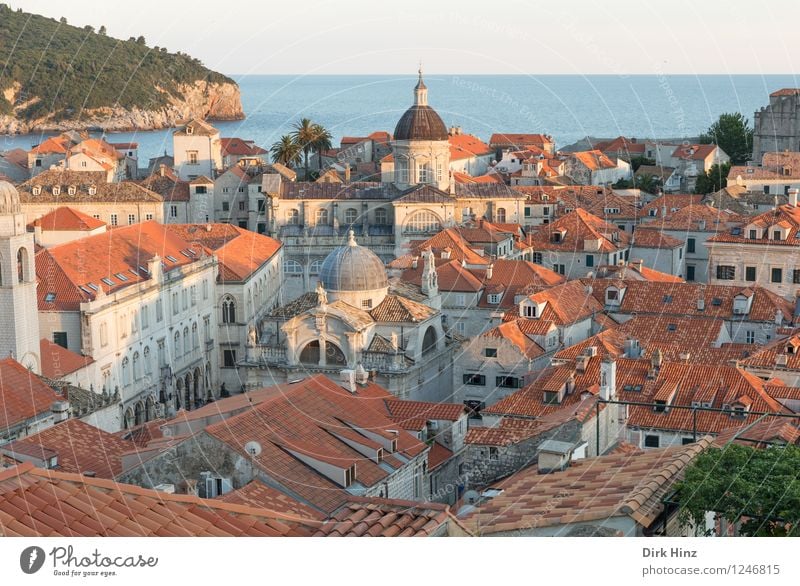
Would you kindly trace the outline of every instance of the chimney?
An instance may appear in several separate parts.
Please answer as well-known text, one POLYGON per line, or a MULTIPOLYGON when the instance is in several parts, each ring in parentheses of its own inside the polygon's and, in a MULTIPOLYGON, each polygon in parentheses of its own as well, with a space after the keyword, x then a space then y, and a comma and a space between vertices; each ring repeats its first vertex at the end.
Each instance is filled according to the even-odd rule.
POLYGON ((641 349, 638 340, 634 338, 629 338, 625 340, 624 346, 625 352, 625 357, 631 359, 636 359, 640 358, 641 354, 641 349))
POLYGON ((783 321, 783 314, 782 309, 778 308, 775 314, 775 323, 777 326, 781 326, 783 321))
POLYGON ((159 167, 159 175, 162 177, 164 177, 166 172, 166 167, 164 164, 160 164, 159 167))
POLYGON ((412 258, 411 265, 413 269, 419 268, 418 267, 418 262, 419 258, 420 257, 416 256, 412 258))
POLYGON ((369 375, 360 362, 356 367, 355 374, 355 381, 360 385, 366 385, 369 379, 369 375))
POLYGON ((616 360, 610 356, 606 356, 601 360, 600 383, 600 398, 603 400, 610 400, 614 398, 616 394, 616 360))
POLYGON ((660 349, 656 349, 651 358, 651 365, 654 370, 659 370, 662 364, 663 360, 663 354, 660 349))
POLYGON ((662 219, 667 216, 667 207, 666 205, 662 205, 661 209, 661 213, 662 219))
POLYGON ((705 305, 705 303, 704 298, 698 298, 697 301, 697 310, 700 311, 704 311, 705 305))
POLYGON ((643 259, 637 259, 631 263, 636 270, 641 272, 641 270, 643 266, 643 259))
POLYGON ((794 207, 797 207, 798 201, 798 193, 800 193, 800 189, 799 191, 798 188, 793 188, 788 191, 789 199, 789 204, 794 207))
POLYGON ((539 474, 546 474, 557 471, 561 471, 569 467, 570 462, 573 450, 573 444, 555 440, 546 440, 539 446, 537 468, 539 474))
POLYGON ((487 280, 491 280, 493 276, 493 263, 490 263, 487 268, 486 271, 486 278, 487 280))
POLYGON ((55 423, 61 422, 66 420, 69 416, 69 401, 64 401, 58 400, 51 403, 51 411, 53 414, 55 423))
POLYGON ((351 393, 355 394, 357 390, 356 383, 356 372, 351 369, 343 369, 340 373, 340 385, 345 389, 351 393))
POLYGON ((344 183, 349 184, 351 180, 351 176, 350 165, 346 163, 344 171, 344 183))

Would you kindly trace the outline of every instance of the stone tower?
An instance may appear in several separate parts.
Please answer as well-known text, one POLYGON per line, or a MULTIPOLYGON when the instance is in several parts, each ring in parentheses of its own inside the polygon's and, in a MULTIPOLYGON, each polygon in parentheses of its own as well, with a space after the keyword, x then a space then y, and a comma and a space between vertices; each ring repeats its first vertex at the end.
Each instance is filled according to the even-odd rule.
POLYGON ((392 147, 394 162, 394 183, 400 190, 421 184, 430 184, 446 192, 449 188, 450 178, 449 174, 450 154, 447 128, 438 113, 428 105, 427 89, 420 69, 418 82, 414 89, 414 104, 405 112, 396 125, 392 147))
POLYGON ((754 114, 753 161, 757 164, 761 164, 765 152, 800 151, 800 88, 785 88, 771 93, 769 106, 763 107, 754 114))
POLYGON ((0 180, 0 356, 5 357, 12 355, 16 360, 36 373, 41 374, 37 294, 37 283, 35 267, 33 234, 26 231, 24 216, 21 210, 19 195, 15 187, 9 183, 0 180))

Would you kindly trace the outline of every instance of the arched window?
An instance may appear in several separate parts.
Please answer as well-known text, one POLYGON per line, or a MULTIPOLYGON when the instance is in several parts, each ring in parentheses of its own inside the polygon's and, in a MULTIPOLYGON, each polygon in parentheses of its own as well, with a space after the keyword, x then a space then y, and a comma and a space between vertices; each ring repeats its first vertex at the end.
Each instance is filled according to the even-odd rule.
POLYGON ((315 216, 315 225, 327 225, 329 222, 329 214, 327 209, 322 208, 317 210, 315 216))
POLYGON ((141 374, 141 362, 139 353, 135 352, 133 356, 133 380, 140 380, 142 375, 141 374))
POLYGON ((405 232, 410 233, 433 233, 437 232, 441 229, 441 225, 436 215, 429 211, 425 210, 421 210, 412 214, 406 221, 405 232))
POLYGON ((388 225, 388 216, 386 208, 379 208, 375 210, 375 223, 378 225, 388 225))
POLYGON ((181 356, 181 350, 180 331, 176 331, 174 337, 173 357, 176 359, 181 356))
POLYGON ((183 333, 183 354, 186 355, 190 353, 191 349, 190 344, 191 342, 189 336, 189 328, 184 326, 183 333))
POLYGON ((289 209, 286 213, 286 223, 289 225, 299 225, 299 211, 296 209, 289 209))
POLYGON ((437 341, 437 334, 435 329, 433 326, 429 326, 424 335, 423 339, 422 350, 423 354, 427 353, 436 349, 437 341))
POLYGON ((121 377, 123 386, 128 386, 130 383, 129 361, 128 357, 125 357, 122 362, 121 369, 121 377))
POLYGON ((27 250, 22 247, 18 250, 17 257, 17 266, 18 282, 21 283, 25 282, 25 277, 28 271, 28 261, 27 250))
POLYGON ((199 335, 197 323, 196 322, 192 324, 192 345, 194 349, 200 348, 199 347, 199 335))
POLYGON ((225 296, 222 301, 222 323, 236 323, 236 313, 235 302, 233 298, 229 296, 225 296))
POLYGON ((344 218, 345 224, 350 225, 355 224, 358 218, 358 211, 354 208, 347 208, 344 213, 344 218))
POLYGON ((309 273, 313 275, 319 273, 322 265, 323 264, 323 260, 318 259, 313 261, 312 261, 309 267, 309 273))
POLYGON ((496 219, 495 221, 499 223, 505 223, 506 221, 506 212, 505 208, 500 207, 502 208, 497 208, 496 213, 495 215, 496 219))
POLYGON ((293 260, 286 260, 283 264, 283 270, 285 274, 303 274, 303 269, 302 265, 298 262, 293 260))
POLYGON ((143 358, 144 374, 147 376, 152 374, 152 367, 151 360, 150 351, 149 347, 145 347, 143 351, 143 358))

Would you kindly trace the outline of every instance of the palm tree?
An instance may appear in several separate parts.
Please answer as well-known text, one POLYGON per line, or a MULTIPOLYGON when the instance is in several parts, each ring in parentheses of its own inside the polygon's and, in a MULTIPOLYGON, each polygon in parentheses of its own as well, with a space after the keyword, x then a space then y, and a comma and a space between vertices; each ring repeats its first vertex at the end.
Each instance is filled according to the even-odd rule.
POLYGON ((301 149, 304 155, 304 179, 307 180, 309 176, 309 155, 317 135, 315 125, 310 118, 303 118, 293 125, 294 130, 292 131, 291 136, 301 149))
POLYGON ((283 135, 278 141, 273 144, 270 150, 273 162, 282 164, 291 167, 293 167, 301 161, 301 146, 289 135, 283 135))
POLYGON ((326 128, 320 124, 315 124, 314 128, 316 136, 312 144, 312 148, 316 153, 318 157, 318 168, 321 174, 322 168, 322 152, 332 148, 332 136, 326 128))

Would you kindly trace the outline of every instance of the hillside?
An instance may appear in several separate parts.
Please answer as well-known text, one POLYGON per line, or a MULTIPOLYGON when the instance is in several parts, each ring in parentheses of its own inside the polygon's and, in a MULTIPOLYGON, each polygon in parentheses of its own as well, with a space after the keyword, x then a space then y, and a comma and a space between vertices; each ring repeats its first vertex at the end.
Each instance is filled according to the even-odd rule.
POLYGON ((111 130, 153 129, 173 126, 188 118, 196 116, 219 120, 243 119, 239 89, 234 81, 203 66, 200 61, 182 53, 168 53, 165 48, 147 47, 143 38, 125 41, 109 37, 90 28, 79 28, 60 21, 11 9, 0 3, 0 133, 23 133, 35 131, 95 127, 111 130))

